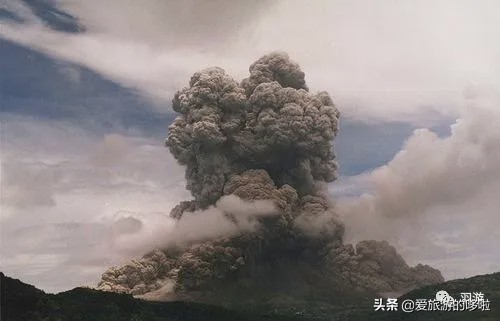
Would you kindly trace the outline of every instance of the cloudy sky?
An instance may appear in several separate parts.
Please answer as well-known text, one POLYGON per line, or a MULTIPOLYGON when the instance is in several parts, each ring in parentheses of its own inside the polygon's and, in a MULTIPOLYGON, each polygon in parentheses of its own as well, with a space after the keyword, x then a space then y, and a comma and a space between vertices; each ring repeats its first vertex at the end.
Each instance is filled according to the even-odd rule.
POLYGON ((411 264, 426 263, 439 268, 447 279, 500 270, 500 197, 500 3, 496 1, 403 1, 308 1, 258 1, 62 0, 0 0, 1 194, 1 217, 0 270, 48 291, 59 291, 83 284, 94 285, 107 266, 121 263, 155 246, 158 236, 170 232, 173 224, 165 215, 179 200, 190 198, 184 187, 183 171, 163 146, 168 126, 175 117, 169 103, 175 91, 186 85, 192 73, 208 66, 222 66, 238 80, 246 77, 250 63, 272 50, 286 51, 303 69, 311 90, 329 90, 342 114, 341 132, 335 144, 340 166, 340 179, 330 185, 330 191, 347 226, 347 242, 369 239, 389 239, 411 264))

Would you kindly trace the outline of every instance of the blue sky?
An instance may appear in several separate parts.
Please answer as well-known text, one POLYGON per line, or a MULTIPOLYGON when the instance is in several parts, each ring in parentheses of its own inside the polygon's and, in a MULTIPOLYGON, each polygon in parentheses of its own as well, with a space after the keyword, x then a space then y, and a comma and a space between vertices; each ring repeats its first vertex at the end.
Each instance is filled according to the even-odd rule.
POLYGON ((82 284, 94 284, 106 267, 139 255, 156 244, 154 235, 170 230, 172 223, 162 215, 180 200, 190 198, 184 187, 183 172, 163 146, 168 126, 175 117, 169 106, 173 92, 186 85, 192 72, 217 64, 241 79, 252 61, 271 50, 284 50, 303 67, 311 90, 329 90, 342 114, 341 131, 335 143, 340 179, 329 188, 347 225, 347 241, 375 238, 390 240, 412 265, 421 262, 438 266, 448 279, 499 270, 500 260, 493 245, 500 237, 492 227, 498 220, 496 192, 500 186, 499 167, 500 135, 493 122, 498 115, 499 47, 493 40, 500 30, 494 11, 495 2, 484 1, 479 7, 469 1, 425 3, 383 1, 378 7, 362 1, 319 2, 305 8, 299 3, 258 1, 253 4, 239 2, 208 4, 147 1, 143 3, 108 1, 0 1, 0 80, 2 135, 2 228, 0 269, 49 291, 58 291, 82 284), (124 220, 131 217, 139 221, 139 232, 130 234, 122 229, 124 220))

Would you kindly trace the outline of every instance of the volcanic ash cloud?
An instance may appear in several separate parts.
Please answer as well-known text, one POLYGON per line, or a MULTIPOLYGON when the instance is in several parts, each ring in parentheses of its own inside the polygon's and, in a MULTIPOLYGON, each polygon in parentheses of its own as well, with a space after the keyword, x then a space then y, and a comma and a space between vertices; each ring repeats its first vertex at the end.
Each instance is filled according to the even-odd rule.
POLYGON ((98 289, 136 294, 151 298, 187 297, 213 301, 225 294, 235 299, 234 293, 246 294, 283 292, 292 295, 313 297, 324 289, 334 291, 400 291, 443 280, 440 272, 427 266, 409 267, 388 242, 364 241, 355 246, 343 244, 344 225, 333 210, 333 206, 323 193, 322 185, 335 180, 337 167, 332 145, 338 130, 339 112, 327 92, 310 93, 301 68, 284 53, 274 53, 261 57, 249 67, 250 76, 239 83, 216 66, 193 74, 188 87, 177 92, 173 100, 173 109, 180 114, 170 127, 166 145, 178 162, 186 167, 187 187, 194 199, 182 202, 170 211, 179 228, 191 230, 185 226, 197 225, 199 238, 186 238, 183 233, 177 233, 178 237, 165 237, 165 246, 121 267, 111 268, 104 273, 98 289), (215 209, 221 224, 196 224, 196 217, 202 222, 203 215, 213 215, 215 209))

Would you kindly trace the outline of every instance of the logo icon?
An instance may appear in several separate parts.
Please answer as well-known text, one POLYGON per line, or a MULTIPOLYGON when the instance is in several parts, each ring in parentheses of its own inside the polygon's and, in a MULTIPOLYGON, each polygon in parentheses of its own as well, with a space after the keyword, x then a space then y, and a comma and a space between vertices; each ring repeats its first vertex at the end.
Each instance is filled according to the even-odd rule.
POLYGON ((446 306, 450 306, 454 304, 452 303, 455 301, 453 297, 451 297, 447 291, 442 290, 437 292, 435 297, 436 301, 439 301, 442 305, 446 306))

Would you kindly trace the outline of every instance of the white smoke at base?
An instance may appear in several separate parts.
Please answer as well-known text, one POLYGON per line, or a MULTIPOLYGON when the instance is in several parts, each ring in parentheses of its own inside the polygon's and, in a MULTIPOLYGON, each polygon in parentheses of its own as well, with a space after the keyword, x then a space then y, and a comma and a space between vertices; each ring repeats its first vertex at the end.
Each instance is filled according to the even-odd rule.
POLYGON ((258 218, 260 217, 278 214, 275 204, 271 201, 266 200, 246 201, 234 195, 223 196, 215 205, 203 210, 187 212, 178 220, 174 219, 163 213, 139 213, 127 212, 117 213, 109 228, 109 243, 114 250, 120 252, 126 252, 136 255, 142 254, 152 249, 173 246, 181 246, 203 241, 232 236, 241 232, 253 232, 259 225, 258 218))

